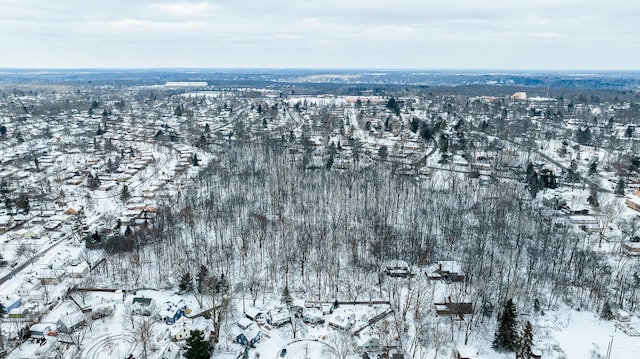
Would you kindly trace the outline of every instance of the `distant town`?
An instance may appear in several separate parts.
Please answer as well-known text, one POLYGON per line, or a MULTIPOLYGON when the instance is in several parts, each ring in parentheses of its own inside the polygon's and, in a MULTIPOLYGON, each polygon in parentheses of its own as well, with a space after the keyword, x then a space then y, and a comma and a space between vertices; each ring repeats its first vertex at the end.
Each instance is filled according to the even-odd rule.
POLYGON ((640 129, 640 93, 636 76, 620 77, 599 74, 586 80, 575 75, 526 75, 439 74, 299 71, 267 73, 246 71, 195 75, 167 72, 52 73, 37 75, 8 70, 0 85, 0 356, 14 358, 430 358, 635 358, 640 350, 640 129))

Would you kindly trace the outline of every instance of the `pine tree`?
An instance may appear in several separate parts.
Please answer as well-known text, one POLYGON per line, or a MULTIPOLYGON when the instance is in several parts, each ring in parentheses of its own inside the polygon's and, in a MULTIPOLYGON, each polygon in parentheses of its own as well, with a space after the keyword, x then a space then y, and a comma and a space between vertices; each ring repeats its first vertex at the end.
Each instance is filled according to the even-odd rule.
POLYGON ((597 161, 592 161, 589 167, 589 172, 588 172, 590 176, 593 176, 597 174, 597 161))
POLYGON ((287 306, 290 306, 292 304, 293 300, 291 296, 289 291, 288 286, 285 286, 281 297, 281 301, 283 304, 287 304, 287 306))
POLYGON ((186 339, 186 350, 183 356, 188 359, 209 359, 214 349, 212 344, 204 339, 204 332, 199 330, 191 330, 189 338, 186 339))
POLYGON ((179 288, 181 291, 192 292, 193 290, 193 280, 190 273, 186 271, 186 273, 182 275, 180 279, 179 288))
POLYGON ((617 195, 624 196, 625 192, 626 184, 624 180, 624 179, 620 178, 618 182, 615 190, 615 194, 617 195))
POLYGON ((196 280, 197 287, 198 293, 203 293, 206 288, 206 284, 209 276, 209 273, 207 268, 205 265, 201 265, 200 269, 197 275, 196 280))
POLYGON ((120 199, 122 202, 126 202, 131 196, 130 191, 129 193, 128 187, 127 185, 123 185, 122 191, 120 195, 120 199))
POLYGON ((509 351, 513 352, 517 349, 519 340, 516 325, 516 320, 517 316, 515 304, 514 304, 512 299, 508 299, 504 305, 502 314, 499 318, 498 329, 497 327, 492 347, 498 351, 509 351))
POLYGON ((600 204, 599 201, 597 188, 595 186, 591 186, 590 189, 590 194, 588 198, 587 197, 587 202, 595 208, 599 208, 600 204))
POLYGON ((527 320, 525 327, 522 337, 520 341, 519 349, 517 354, 517 358, 522 359, 530 359, 532 355, 533 339, 533 332, 531 323, 527 320))
POLYGON ((601 318, 606 320, 610 320, 614 319, 614 316, 610 305, 608 301, 604 303, 604 305, 600 315, 601 318))
POLYGON ((576 159, 572 160, 569 168, 567 172, 567 180, 570 182, 577 182, 580 180, 580 176, 578 172, 578 167, 576 159))
POLYGON ((192 158, 192 165, 195 166, 199 166, 198 158, 196 154, 194 154, 192 158))

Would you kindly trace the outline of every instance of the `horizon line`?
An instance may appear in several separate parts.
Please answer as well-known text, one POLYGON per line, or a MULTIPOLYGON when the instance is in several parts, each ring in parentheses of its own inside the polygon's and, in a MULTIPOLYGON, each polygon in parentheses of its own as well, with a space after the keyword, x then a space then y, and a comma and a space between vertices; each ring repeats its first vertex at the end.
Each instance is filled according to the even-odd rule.
POLYGON ((511 72, 547 73, 586 72, 599 73, 631 73, 640 72, 640 68, 636 69, 582 69, 578 68, 572 69, 537 69, 515 68, 413 68, 409 67, 405 68, 365 67, 360 68, 350 67, 0 67, 0 71, 106 71, 165 71, 169 70, 176 71, 283 71, 353 71, 362 72, 375 71, 398 72, 418 71, 427 72, 462 72, 507 73, 511 72))

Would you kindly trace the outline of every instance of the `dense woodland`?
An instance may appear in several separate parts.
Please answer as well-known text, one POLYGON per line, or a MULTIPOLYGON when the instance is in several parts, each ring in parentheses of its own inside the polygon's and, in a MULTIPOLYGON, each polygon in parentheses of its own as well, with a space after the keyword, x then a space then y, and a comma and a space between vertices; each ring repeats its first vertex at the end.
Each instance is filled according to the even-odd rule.
MULTIPOLYGON (((217 283, 223 276, 230 281, 234 299, 246 298, 256 304, 280 294, 286 286, 294 295, 308 299, 333 300, 362 300, 395 297, 397 288, 380 271, 383 261, 401 258, 419 267, 441 260, 460 260, 468 279, 453 299, 473 301, 478 318, 496 316, 499 308, 507 298, 514 298, 523 311, 544 310, 563 302, 597 312, 607 301, 632 310, 637 307, 637 292, 640 282, 635 267, 626 265, 626 260, 609 262, 606 255, 593 251, 599 242, 586 240, 584 235, 558 220, 555 212, 532 205, 531 198, 521 183, 504 182, 482 187, 452 172, 418 180, 396 174, 392 165, 387 163, 350 171, 305 170, 277 145, 241 142, 229 147, 175 198, 168 199, 154 227, 135 232, 136 251, 110 256, 103 274, 134 287, 153 286, 163 288, 174 287, 187 272, 194 278, 204 265, 217 283)), ((404 309, 414 308, 416 313, 430 309, 432 302, 419 300, 423 288, 415 287, 404 309)))

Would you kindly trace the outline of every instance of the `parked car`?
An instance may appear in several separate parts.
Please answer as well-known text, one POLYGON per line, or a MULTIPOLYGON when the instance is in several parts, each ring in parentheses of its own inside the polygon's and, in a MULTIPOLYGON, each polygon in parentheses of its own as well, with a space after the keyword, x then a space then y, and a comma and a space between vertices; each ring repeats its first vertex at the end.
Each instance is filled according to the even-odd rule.
POLYGON ((280 353, 280 357, 282 358, 286 356, 287 352, 287 349, 285 348, 283 348, 280 353))

